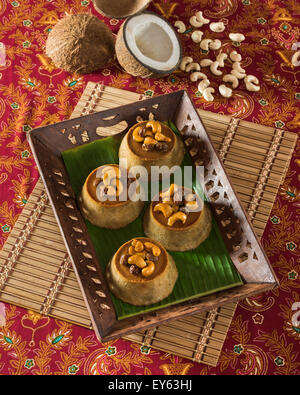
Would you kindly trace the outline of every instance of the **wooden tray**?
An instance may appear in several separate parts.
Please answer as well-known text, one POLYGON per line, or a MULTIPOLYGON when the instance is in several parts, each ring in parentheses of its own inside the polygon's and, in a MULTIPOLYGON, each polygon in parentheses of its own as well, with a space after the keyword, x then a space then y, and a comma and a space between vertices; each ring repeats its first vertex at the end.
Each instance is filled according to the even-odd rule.
MULTIPOLYGON (((88 115, 36 129, 28 134, 28 139, 69 253, 91 316, 93 326, 98 337, 104 342, 143 329, 155 326, 176 318, 180 318, 199 311, 217 307, 227 302, 232 302, 271 289, 278 284, 275 275, 247 217, 214 147, 188 94, 184 91, 178 91, 173 93, 88 115), (206 194, 232 260, 244 281, 243 285, 228 290, 215 293, 150 312, 118 320, 108 289, 104 274, 99 264, 83 218, 78 208, 75 195, 71 187, 61 154, 65 150, 94 141, 102 137, 99 128, 106 128, 126 122, 127 126, 124 133, 141 118, 148 119, 171 120, 180 132, 183 140, 194 164, 205 167, 204 183, 207 188, 206 194)), ((271 166, 273 158, 268 156, 267 161, 271 166)), ((120 133, 125 129, 122 125, 120 133)))
MULTIPOLYGON (((0 300, 91 329, 91 322, 70 260, 42 182, 40 179, 18 219, 0 254, 0 300)), ((295 134, 231 118, 232 117, 198 110, 217 150, 225 152, 223 160, 246 210, 251 204, 256 194, 258 182, 265 167, 265 159, 276 136, 281 135, 268 176, 264 183, 264 188, 260 193, 259 202, 251 217, 256 233, 261 236, 267 221, 279 186, 284 179, 297 138, 295 134), (251 151, 247 150, 248 155, 243 155, 243 148, 240 156, 234 146, 244 144, 245 140, 255 141, 255 150, 251 151), (230 127, 234 122, 235 128, 230 127), (251 158, 255 159, 249 164, 251 158)), ((148 330, 125 336, 126 339, 160 350, 212 366, 216 365, 236 307, 236 303, 230 303, 213 310, 200 312, 191 316, 148 330)), ((72 115, 74 117, 142 99, 143 95, 89 82, 72 115)))

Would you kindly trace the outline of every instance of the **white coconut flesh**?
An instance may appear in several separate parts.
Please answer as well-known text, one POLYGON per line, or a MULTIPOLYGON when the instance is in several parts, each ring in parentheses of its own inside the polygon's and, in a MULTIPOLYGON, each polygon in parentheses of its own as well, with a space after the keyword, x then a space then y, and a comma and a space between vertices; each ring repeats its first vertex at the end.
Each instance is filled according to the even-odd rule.
POLYGON ((137 60, 147 68, 160 72, 168 72, 168 71, 176 68, 180 60, 181 50, 177 36, 172 27, 163 19, 155 15, 144 13, 132 17, 128 20, 124 29, 124 39, 128 49, 137 60))

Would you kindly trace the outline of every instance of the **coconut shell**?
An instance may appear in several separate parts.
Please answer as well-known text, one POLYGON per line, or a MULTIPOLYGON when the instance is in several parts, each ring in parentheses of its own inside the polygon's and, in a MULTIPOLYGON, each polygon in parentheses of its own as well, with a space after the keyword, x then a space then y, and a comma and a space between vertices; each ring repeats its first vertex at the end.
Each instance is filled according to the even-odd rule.
POLYGON ((152 0, 97 0, 93 0, 94 7, 99 13, 107 17, 111 18, 122 19, 135 14, 142 11, 146 9, 151 1, 152 0))
POLYGON ((104 68, 112 59, 114 55, 114 38, 112 33, 105 23, 94 16, 89 14, 79 14, 75 15, 69 15, 63 18, 57 23, 49 34, 46 43, 46 55, 50 57, 56 66, 70 72, 74 73, 83 74, 90 73, 100 68, 104 68))
POLYGON ((124 40, 123 33, 123 28, 126 21, 120 27, 117 37, 115 48, 117 59, 120 64, 126 72, 134 76, 138 76, 144 78, 154 77, 155 75, 153 72, 138 62, 131 54, 128 50, 124 40))

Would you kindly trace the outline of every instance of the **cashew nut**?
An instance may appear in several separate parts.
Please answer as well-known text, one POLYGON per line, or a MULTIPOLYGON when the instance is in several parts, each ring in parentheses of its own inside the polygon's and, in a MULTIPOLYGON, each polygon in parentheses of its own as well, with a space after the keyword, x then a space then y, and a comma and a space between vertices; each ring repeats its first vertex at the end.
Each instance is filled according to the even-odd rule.
POLYGON ((171 138, 170 138, 159 132, 158 131, 155 135, 155 140, 160 142, 162 141, 171 142, 171 138))
POLYGON ((187 57, 183 57, 180 63, 180 67, 179 65, 180 70, 185 71, 188 64, 192 63, 193 61, 194 60, 190 57, 186 56, 187 57))
POLYGON ((203 94, 203 98, 207 101, 213 101, 214 99, 213 95, 211 94, 215 92, 214 88, 210 87, 206 87, 208 88, 204 89, 203 94))
POLYGON ((234 69, 232 69, 231 72, 231 74, 235 76, 236 78, 241 79, 245 78, 246 74, 245 73, 241 73, 234 69))
POLYGON ((183 21, 176 21, 174 24, 174 25, 177 29, 177 32, 180 33, 184 33, 186 31, 186 27, 183 21))
POLYGON ((115 178, 111 181, 111 185, 116 188, 116 194, 117 196, 121 195, 124 189, 122 181, 119 179, 115 178))
POLYGON ((222 44, 220 40, 218 39, 213 40, 210 44, 209 42, 209 49, 216 50, 220 49, 222 44))
POLYGON ((147 265, 145 261, 140 255, 136 254, 134 254, 128 258, 128 262, 130 265, 133 264, 142 269, 143 268, 147 265))
POLYGON ((242 56, 241 55, 236 52, 238 51, 233 50, 232 52, 231 50, 229 57, 230 55, 230 59, 234 62, 241 62, 242 58, 242 56))
POLYGON ((200 48, 205 51, 209 51, 209 44, 214 40, 210 39, 203 39, 200 44, 200 48))
POLYGON ((298 67, 296 66, 300 66, 300 50, 299 50, 295 52, 292 57, 291 60, 292 65, 298 67))
POLYGON ((223 84, 219 86, 219 91, 222 96, 228 98, 232 96, 232 89, 223 84))
POLYGON ((210 59, 202 59, 200 62, 200 66, 203 67, 207 67, 209 66, 214 62, 210 59))
POLYGON ((218 54, 216 58, 216 61, 220 62, 219 63, 219 67, 224 67, 225 65, 224 66, 224 62, 228 57, 229 56, 225 53, 222 52, 218 54))
POLYGON ((217 75, 222 75, 222 71, 218 70, 219 64, 219 62, 218 61, 214 61, 210 66, 210 72, 211 70, 212 74, 217 75))
POLYGON ((161 129, 161 125, 159 121, 151 120, 152 121, 148 121, 146 125, 146 128, 151 128, 153 133, 154 133, 158 132, 161 133, 162 127, 161 129))
POLYGON ((162 213, 166 219, 172 215, 173 211, 172 207, 169 204, 165 203, 157 203, 154 208, 154 212, 158 211, 162 213))
POLYGON ((157 257, 158 256, 162 253, 161 252, 160 248, 156 245, 150 242, 146 242, 144 243, 146 250, 151 251, 152 251, 152 254, 157 257))
POLYGON ((250 91, 255 91, 255 92, 260 90, 259 81, 255 76, 251 75, 247 75, 244 79, 246 87, 247 90, 250 91))
POLYGON ((196 71, 200 71, 200 65, 198 63, 194 62, 193 62, 189 64, 188 64, 185 70, 187 72, 196 71))
POLYGON ((233 69, 239 72, 240 73, 246 73, 245 69, 242 68, 240 64, 240 62, 234 62, 232 65, 232 69, 233 69))
POLYGON ((203 16, 203 12, 201 11, 197 11, 195 15, 198 21, 202 22, 203 24, 207 24, 211 21, 208 19, 207 19, 203 16))
POLYGON ((203 32, 199 31, 201 30, 196 30, 192 33, 191 37, 192 41, 196 43, 200 43, 203 35, 203 32))
POLYGON ((154 139, 150 137, 146 137, 144 140, 144 144, 147 145, 153 145, 157 144, 157 141, 154 139))
POLYGON ((202 95, 204 91, 210 84, 210 81, 206 78, 207 79, 203 79, 198 85, 198 90, 202 95))
POLYGON ((187 215, 181 211, 179 211, 170 216, 167 223, 169 226, 173 226, 176 221, 181 221, 183 225, 186 221, 187 217, 187 215))
POLYGON ((138 252, 142 252, 144 250, 144 246, 142 242, 139 240, 138 240, 134 247, 135 251, 138 252))
POLYGON ((235 89, 238 87, 239 83, 238 79, 235 75, 231 74, 226 74, 225 76, 224 74, 223 81, 229 83, 233 84, 232 85, 232 88, 235 89))
POLYGON ((177 193, 178 187, 176 184, 171 184, 168 190, 163 192, 161 192, 160 196, 163 198, 167 197, 171 197, 173 196, 176 191, 177 193))
POLYGON ((201 79, 206 79, 207 77, 204 73, 197 71, 192 73, 191 72, 190 79, 193 82, 199 81, 197 80, 201 79))
POLYGON ((225 30, 225 26, 223 22, 214 22, 209 25, 210 30, 214 32, 223 32, 225 30))
POLYGON ((150 261, 146 261, 147 265, 147 266, 142 269, 141 273, 144 277, 148 277, 152 275, 153 274, 155 270, 155 266, 154 262, 150 261))
POLYGON ((198 202, 195 200, 191 201, 189 201, 185 204, 186 208, 190 211, 196 211, 198 208, 198 202))
POLYGON ((190 24, 194 27, 201 27, 203 26, 203 22, 199 21, 196 16, 192 16, 189 20, 190 24))
POLYGON ((243 34, 239 33, 230 33, 229 36, 230 39, 234 42, 240 43, 245 40, 245 36, 243 34))
POLYGON ((142 129, 143 128, 139 126, 135 128, 132 134, 133 138, 134 141, 138 142, 142 142, 144 141, 144 137, 139 134, 139 133, 142 129))

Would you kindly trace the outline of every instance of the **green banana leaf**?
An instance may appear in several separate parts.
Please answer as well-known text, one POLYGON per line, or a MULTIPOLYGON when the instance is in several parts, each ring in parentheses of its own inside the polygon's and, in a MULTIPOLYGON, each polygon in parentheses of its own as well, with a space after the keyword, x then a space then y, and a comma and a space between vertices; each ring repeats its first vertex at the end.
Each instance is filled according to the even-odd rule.
MULTIPOLYGON (((149 306, 135 306, 125 303, 111 294, 118 320, 154 310, 230 288, 243 284, 242 280, 231 259, 225 245, 217 224, 213 218, 212 231, 207 239, 196 249, 184 252, 169 252, 176 264, 178 271, 178 279, 171 295, 160 302, 149 306)), ((121 140, 116 136, 101 139, 63 152, 62 156, 70 179, 71 185, 78 198, 86 178, 90 172, 101 165, 119 163, 118 151, 121 140)), ((95 249, 101 267, 104 273, 107 264, 112 256, 122 244, 134 237, 144 236, 142 221, 144 213, 150 202, 146 202, 144 209, 139 217, 127 226, 118 230, 105 229, 94 225, 86 220, 87 228, 95 249)), ((193 173, 193 187, 200 196, 204 198, 203 190, 193 173)), ((180 168, 192 165, 190 156, 186 153, 180 168)), ((178 131, 172 123, 167 122, 177 135, 178 131)))

